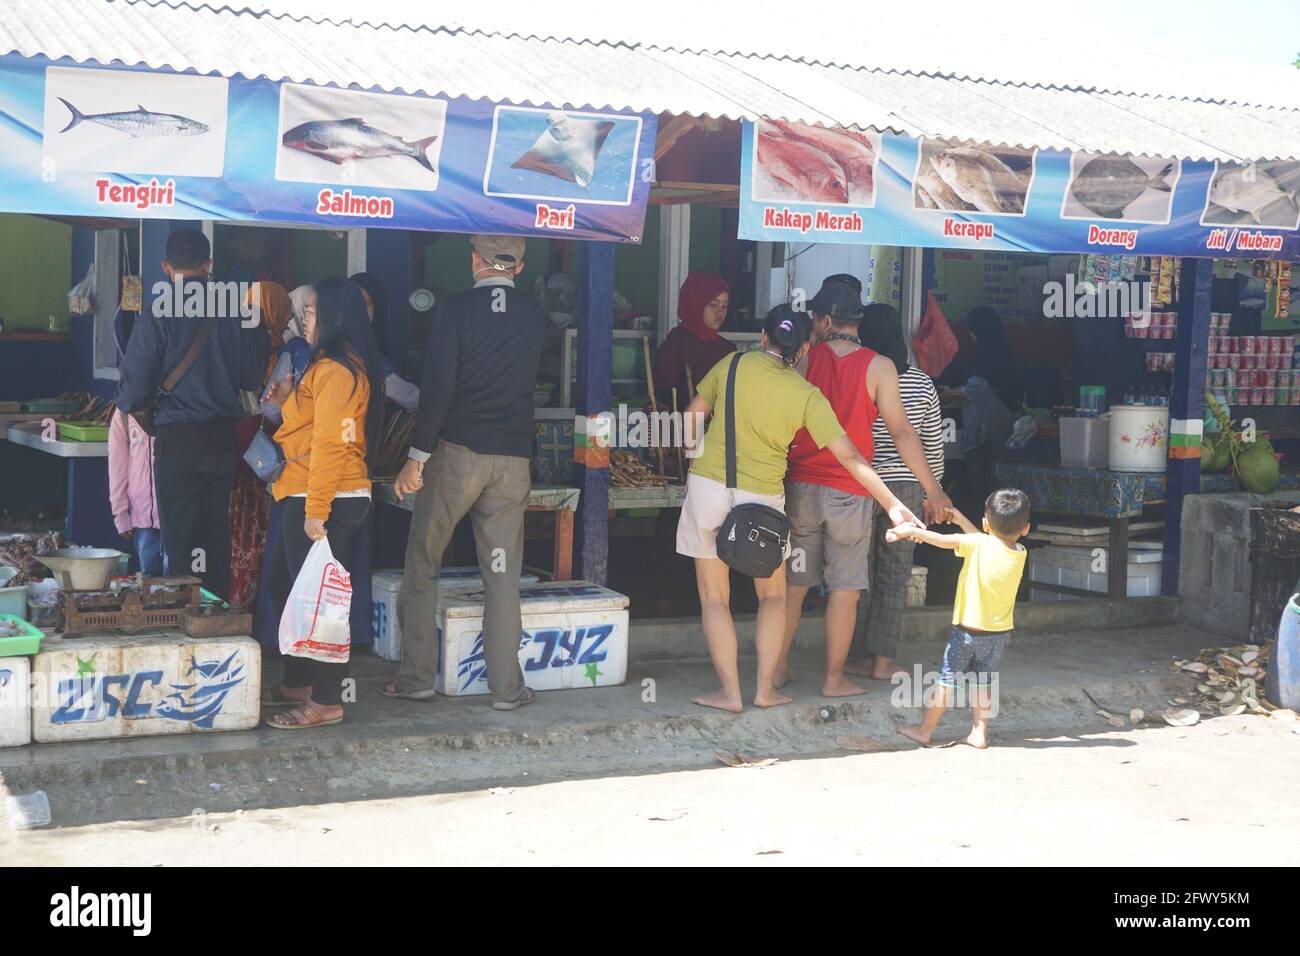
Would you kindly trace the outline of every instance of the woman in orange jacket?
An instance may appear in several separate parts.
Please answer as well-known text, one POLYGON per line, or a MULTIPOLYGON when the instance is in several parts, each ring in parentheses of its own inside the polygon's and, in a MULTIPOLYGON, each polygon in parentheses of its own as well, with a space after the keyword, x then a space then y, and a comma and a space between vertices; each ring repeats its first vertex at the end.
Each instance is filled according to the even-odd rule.
MULTIPOLYGON (((282 423, 274 435, 286 458, 284 471, 271 488, 281 505, 282 523, 279 553, 269 555, 272 591, 280 612, 314 541, 327 537, 333 555, 346 569, 355 536, 371 508, 370 461, 377 446, 384 396, 382 363, 360 288, 350 280, 330 278, 320 283, 304 309, 305 334, 313 349, 308 367, 296 384, 289 378, 272 384, 266 399, 281 405, 282 423)), ((267 720, 276 729, 294 730, 339 723, 343 720, 342 685, 348 674, 348 663, 329 663, 286 655, 283 681, 262 701, 268 705, 291 705, 292 709, 267 720)))

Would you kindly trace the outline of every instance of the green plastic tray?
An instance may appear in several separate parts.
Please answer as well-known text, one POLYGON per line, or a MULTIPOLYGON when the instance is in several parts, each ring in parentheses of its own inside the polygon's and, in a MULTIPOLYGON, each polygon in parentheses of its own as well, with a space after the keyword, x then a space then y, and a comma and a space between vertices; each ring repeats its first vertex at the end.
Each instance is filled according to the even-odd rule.
POLYGON ((21 634, 13 637, 0 638, 0 658, 6 657, 36 655, 39 651, 43 632, 28 622, 14 615, 0 614, 0 622, 12 622, 18 624, 21 629, 21 634))
POLYGON ((60 440, 99 442, 107 441, 109 426, 91 422, 71 422, 65 421, 58 424, 58 433, 60 440))

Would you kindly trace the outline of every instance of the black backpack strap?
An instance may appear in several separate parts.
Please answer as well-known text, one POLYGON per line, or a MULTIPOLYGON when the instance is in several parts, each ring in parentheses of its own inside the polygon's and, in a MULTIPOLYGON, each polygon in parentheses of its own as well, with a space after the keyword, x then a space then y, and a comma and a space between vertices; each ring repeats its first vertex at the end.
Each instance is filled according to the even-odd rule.
POLYGON ((738 351, 730 363, 726 387, 725 406, 725 437, 726 487, 731 490, 737 487, 737 481, 735 402, 735 384, 738 365, 743 353, 738 351))

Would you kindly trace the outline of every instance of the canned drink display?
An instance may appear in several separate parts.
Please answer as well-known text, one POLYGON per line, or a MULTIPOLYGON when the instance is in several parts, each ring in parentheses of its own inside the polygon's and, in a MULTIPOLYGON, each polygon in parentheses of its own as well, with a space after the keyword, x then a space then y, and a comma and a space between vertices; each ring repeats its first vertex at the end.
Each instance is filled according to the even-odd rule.
POLYGON ((1224 402, 1229 405, 1234 405, 1238 404, 1238 395, 1239 389, 1235 386, 1229 385, 1224 388, 1224 402))
POLYGON ((1250 391, 1251 399, 1250 404, 1255 405, 1260 405, 1264 404, 1264 389, 1261 387, 1252 387, 1250 391))
POLYGON ((1172 326, 1165 326, 1159 329, 1160 334, 1160 338, 1170 340, 1175 338, 1176 328, 1172 326))
POLYGON ((1276 398, 1276 388, 1265 387, 1259 390, 1261 394, 1261 401, 1257 404, 1267 405, 1271 405, 1275 404, 1276 398))
POLYGON ((1236 339, 1237 352, 1241 354, 1254 354, 1256 350, 1256 336, 1238 336, 1236 339))
POLYGON ((1224 377, 1223 384, 1227 386, 1236 386, 1238 373, 1234 370, 1230 369, 1226 369, 1221 373, 1224 377))
POLYGON ((1273 388, 1278 388, 1278 373, 1275 371, 1264 371, 1261 373, 1262 379, 1261 383, 1264 387, 1273 388))

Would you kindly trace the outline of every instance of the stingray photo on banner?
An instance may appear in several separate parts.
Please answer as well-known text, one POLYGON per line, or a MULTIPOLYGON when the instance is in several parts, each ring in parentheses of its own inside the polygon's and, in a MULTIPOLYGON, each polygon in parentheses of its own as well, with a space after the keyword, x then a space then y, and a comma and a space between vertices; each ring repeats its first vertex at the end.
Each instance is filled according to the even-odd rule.
POLYGON ((495 111, 484 183, 484 195, 502 197, 600 204, 629 205, 638 168, 638 146, 641 133, 641 118, 606 114, 499 106, 495 111))

